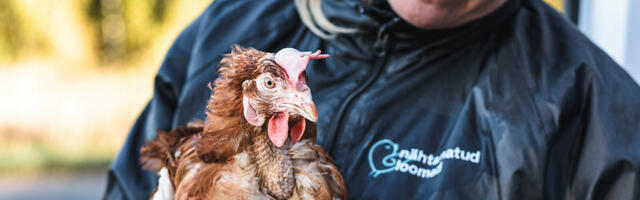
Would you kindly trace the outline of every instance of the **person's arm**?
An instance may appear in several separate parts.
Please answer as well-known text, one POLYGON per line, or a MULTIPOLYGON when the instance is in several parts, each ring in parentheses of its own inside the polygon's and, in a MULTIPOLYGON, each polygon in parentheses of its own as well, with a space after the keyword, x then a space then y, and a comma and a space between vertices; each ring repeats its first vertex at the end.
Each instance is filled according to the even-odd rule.
POLYGON ((153 172, 143 170, 139 161, 139 155, 140 149, 144 142, 155 137, 157 130, 169 130, 173 120, 179 94, 180 94, 185 80, 187 68, 189 64, 192 50, 196 36, 198 27, 201 21, 201 17, 197 19, 182 32, 175 41, 169 50, 155 79, 153 96, 135 123, 123 147, 109 169, 106 189, 102 199, 148 199, 148 196, 155 187, 157 177, 153 172))
POLYGON ((552 143, 548 153, 548 161, 545 171, 545 199, 640 199, 640 87, 618 66, 608 58, 603 58, 596 64, 601 67, 591 67, 584 64, 574 71, 575 78, 573 92, 566 95, 565 104, 569 108, 560 112, 558 132, 550 138, 552 143))

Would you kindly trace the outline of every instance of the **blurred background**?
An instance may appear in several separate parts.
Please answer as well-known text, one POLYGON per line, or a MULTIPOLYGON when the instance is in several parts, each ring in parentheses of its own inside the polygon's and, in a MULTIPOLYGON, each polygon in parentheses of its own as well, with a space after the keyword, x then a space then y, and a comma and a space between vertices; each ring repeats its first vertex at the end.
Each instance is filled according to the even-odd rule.
POLYGON ((208 6, 212 0, 67 0, 61 1, 39 0, 0 0, 0 199, 97 199, 104 190, 106 170, 111 160, 115 157, 135 119, 151 96, 153 78, 167 50, 178 34, 208 6))
MULTIPOLYGON (((151 96, 153 78, 167 50, 175 38, 213 0, 74 0, 56 1, 34 0, 0 0, 0 199, 98 199, 103 191, 108 165, 117 153, 135 119, 151 96)), ((640 10, 640 1, 624 0, 545 0, 564 14, 640 81, 640 57, 630 55, 640 50, 640 37, 630 37, 634 34, 640 36, 640 12, 630 13, 631 7, 640 10)))

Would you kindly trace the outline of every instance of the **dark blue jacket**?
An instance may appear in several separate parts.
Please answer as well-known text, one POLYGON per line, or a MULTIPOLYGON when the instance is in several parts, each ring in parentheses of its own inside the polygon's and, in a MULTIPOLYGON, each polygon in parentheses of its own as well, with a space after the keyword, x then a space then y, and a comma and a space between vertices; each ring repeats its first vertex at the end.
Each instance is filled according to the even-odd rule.
POLYGON ((487 16, 457 28, 442 30, 420 30, 409 25, 394 14, 386 3, 361 4, 359 0, 323 0, 323 9, 328 18, 338 25, 359 28, 361 32, 354 35, 341 35, 333 40, 323 40, 311 33, 301 22, 292 2, 275 0, 260 1, 217 0, 178 37, 168 53, 155 79, 154 96, 136 122, 120 153, 110 168, 105 199, 146 199, 158 182, 154 172, 142 170, 138 158, 140 148, 144 141, 154 138, 157 130, 168 130, 197 119, 204 119, 205 105, 210 95, 207 84, 216 78, 216 65, 233 44, 274 52, 287 46, 303 50, 323 50, 331 55, 330 59, 314 61, 307 71, 310 87, 319 112, 318 141, 331 155, 344 176, 351 199, 640 199, 640 88, 618 65, 554 10, 539 0, 511 0, 487 16))

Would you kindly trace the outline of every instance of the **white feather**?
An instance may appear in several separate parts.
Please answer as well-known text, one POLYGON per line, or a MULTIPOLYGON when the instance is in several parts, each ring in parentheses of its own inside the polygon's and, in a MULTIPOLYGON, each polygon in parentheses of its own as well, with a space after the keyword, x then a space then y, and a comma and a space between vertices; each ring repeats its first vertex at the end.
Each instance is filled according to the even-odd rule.
POLYGON ((158 173, 160 177, 159 176, 158 186, 157 190, 152 199, 155 200, 170 200, 174 199, 174 189, 170 181, 169 174, 167 169, 163 167, 158 173))

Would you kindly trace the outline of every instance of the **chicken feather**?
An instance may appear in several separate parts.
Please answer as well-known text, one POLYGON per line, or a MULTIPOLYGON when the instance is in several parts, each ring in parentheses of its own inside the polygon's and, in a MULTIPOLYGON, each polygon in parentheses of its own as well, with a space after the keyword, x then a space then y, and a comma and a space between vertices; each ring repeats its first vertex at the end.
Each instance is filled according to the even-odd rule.
POLYGON ((146 169, 158 171, 167 180, 172 180, 168 189, 157 188, 149 199, 154 199, 172 196, 165 193, 175 191, 174 197, 181 200, 200 199, 347 199, 347 193, 343 178, 330 157, 320 146, 316 144, 315 111, 313 103, 301 101, 298 107, 291 107, 286 101, 305 99, 310 101, 310 92, 306 86, 306 76, 303 72, 310 59, 321 59, 329 56, 319 53, 299 52, 292 49, 286 49, 275 55, 250 48, 234 46, 231 53, 226 55, 221 61, 218 71, 219 76, 211 87, 213 92, 206 110, 207 117, 205 121, 197 121, 170 131, 159 131, 157 138, 148 142, 141 150, 141 161, 146 169), (291 137, 277 132, 282 128, 293 127, 290 131, 291 137), (283 119, 272 116, 285 114, 284 122, 278 121, 283 119), (293 56, 298 60, 281 62, 293 56), (280 123, 278 129, 272 129, 273 123, 280 123), (289 63, 301 64, 306 66, 295 66, 289 63), (288 76, 290 71, 297 77, 288 76), (295 130, 302 132, 294 135, 295 130))

